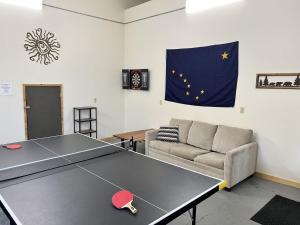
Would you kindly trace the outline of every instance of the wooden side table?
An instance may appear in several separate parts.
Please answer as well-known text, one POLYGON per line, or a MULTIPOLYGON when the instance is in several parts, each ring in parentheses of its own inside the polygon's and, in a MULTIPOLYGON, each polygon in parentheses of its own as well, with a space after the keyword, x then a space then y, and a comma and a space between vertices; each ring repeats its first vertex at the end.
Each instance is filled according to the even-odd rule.
POLYGON ((125 147, 125 141, 130 141, 130 145, 133 149, 133 151, 136 151, 136 143, 139 141, 144 141, 145 139, 145 135, 146 131, 152 130, 154 129, 147 129, 145 130, 140 130, 115 134, 113 136, 118 138, 121 139, 121 145, 124 149, 125 147))

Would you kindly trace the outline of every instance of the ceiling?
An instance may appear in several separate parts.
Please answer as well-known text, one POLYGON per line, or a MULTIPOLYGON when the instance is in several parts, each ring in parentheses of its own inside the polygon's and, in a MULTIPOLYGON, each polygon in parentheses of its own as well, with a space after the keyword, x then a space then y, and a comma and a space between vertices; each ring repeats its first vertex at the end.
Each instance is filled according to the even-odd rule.
POLYGON ((126 9, 131 7, 136 6, 145 2, 149 1, 151 0, 120 0, 125 2, 124 3, 126 9))

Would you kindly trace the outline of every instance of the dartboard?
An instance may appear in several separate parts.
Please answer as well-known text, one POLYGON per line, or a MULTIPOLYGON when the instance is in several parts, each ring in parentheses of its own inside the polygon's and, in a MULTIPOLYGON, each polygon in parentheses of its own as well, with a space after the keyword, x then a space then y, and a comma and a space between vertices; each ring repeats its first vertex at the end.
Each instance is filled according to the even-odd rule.
POLYGON ((136 72, 132 74, 131 79, 131 83, 133 88, 140 88, 141 84, 141 75, 137 72, 136 72))

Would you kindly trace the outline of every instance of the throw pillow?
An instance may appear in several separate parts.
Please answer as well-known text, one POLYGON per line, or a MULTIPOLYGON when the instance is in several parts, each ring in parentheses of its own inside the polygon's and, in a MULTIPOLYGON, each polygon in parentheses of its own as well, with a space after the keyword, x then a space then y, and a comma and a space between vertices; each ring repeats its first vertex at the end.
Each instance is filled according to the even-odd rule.
POLYGON ((179 130, 178 132, 178 127, 174 126, 161 126, 159 130, 156 139, 160 141, 171 142, 177 142, 179 141, 178 136, 179 130))

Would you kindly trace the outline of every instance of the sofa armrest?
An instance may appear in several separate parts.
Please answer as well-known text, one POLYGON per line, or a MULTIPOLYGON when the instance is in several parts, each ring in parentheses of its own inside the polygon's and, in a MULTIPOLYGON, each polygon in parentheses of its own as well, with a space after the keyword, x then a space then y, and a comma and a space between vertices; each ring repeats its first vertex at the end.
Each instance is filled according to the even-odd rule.
POLYGON ((227 182, 227 187, 230 188, 250 176, 254 174, 256 170, 257 154, 257 152, 258 146, 256 142, 252 142, 252 143, 247 144, 231 150, 226 153, 224 165, 224 178, 227 182))
POLYGON ((158 129, 156 130, 151 130, 146 132, 145 135, 145 155, 149 155, 149 142, 156 139, 157 134, 159 130, 158 129))

